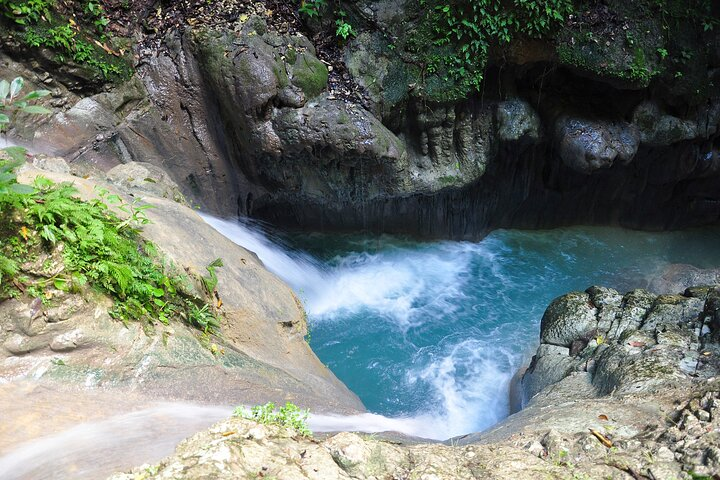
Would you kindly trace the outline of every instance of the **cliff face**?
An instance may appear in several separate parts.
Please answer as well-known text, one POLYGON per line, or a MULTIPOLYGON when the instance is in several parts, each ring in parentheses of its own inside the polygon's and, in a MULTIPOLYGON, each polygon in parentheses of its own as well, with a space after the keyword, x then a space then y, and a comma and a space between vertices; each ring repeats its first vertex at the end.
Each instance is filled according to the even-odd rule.
MULTIPOLYGON (((211 11, 195 6, 181 15, 171 8, 153 16, 135 1, 156 33, 147 33, 139 48, 135 79, 121 87, 81 100, 62 86, 65 78, 36 64, 29 77, 57 88, 59 112, 46 129, 16 132, 79 163, 90 160, 103 170, 134 159, 165 166, 187 196, 211 211, 227 215, 249 215, 289 226, 346 230, 368 229, 460 238, 475 238, 496 227, 547 227, 577 223, 612 224, 651 229, 677 228, 717 221, 720 214, 718 135, 720 44, 719 29, 704 29, 705 19, 660 8, 652 2, 615 2, 576 4, 576 11, 539 40, 516 34, 510 43, 490 47, 479 92, 463 87, 457 77, 441 70, 446 53, 431 37, 418 39, 429 18, 411 1, 340 2, 357 34, 346 41, 328 40, 328 19, 301 24, 293 9, 228 1, 211 11), (416 43, 425 42, 420 56, 416 43)), ((9 76, 14 67, 7 62, 3 75, 9 76)))

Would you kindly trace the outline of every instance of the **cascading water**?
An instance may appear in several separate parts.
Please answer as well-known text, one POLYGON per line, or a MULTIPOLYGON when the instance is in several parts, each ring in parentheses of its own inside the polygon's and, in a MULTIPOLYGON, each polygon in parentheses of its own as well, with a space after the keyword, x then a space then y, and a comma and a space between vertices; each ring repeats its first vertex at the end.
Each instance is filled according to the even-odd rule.
MULTIPOLYGON (((605 228, 575 228, 531 232, 497 231, 480 242, 414 242, 391 237, 366 238, 346 236, 307 235, 291 237, 293 246, 260 226, 203 216, 206 221, 235 242, 256 253, 269 269, 287 281, 304 301, 312 328, 311 345, 320 358, 359 396, 372 413, 352 416, 311 415, 310 428, 315 431, 355 430, 368 432, 393 431, 429 438, 442 439, 487 428, 509 414, 508 387, 512 377, 533 352, 543 311, 553 297, 598 283, 624 290, 643 286, 669 263, 686 263, 701 267, 720 266, 720 252, 717 248, 718 229, 652 234, 605 228)), ((232 406, 212 407, 175 403, 155 406, 85 424, 0 452, 0 470, 7 479, 61 478, 105 478, 110 472, 146 462, 155 462, 172 451, 178 440, 229 414, 232 406)))
MULTIPOLYGON (((391 428, 437 440, 488 428, 509 414, 509 385, 515 372, 530 358, 537 340, 540 320, 545 307, 556 295, 598 284, 625 290, 645 286, 650 278, 669 263, 689 263, 703 268, 720 265, 720 254, 714 246, 715 237, 706 230, 653 234, 606 228, 574 228, 535 232, 497 231, 478 243, 458 242, 413 242, 391 237, 365 238, 358 237, 311 235, 292 237, 296 249, 257 226, 205 216, 205 220, 227 237, 256 253, 269 269, 288 282, 304 301, 311 327, 311 345, 322 361, 361 398, 370 411, 393 419, 391 428)), ((351 428, 363 430, 360 417, 351 428)))

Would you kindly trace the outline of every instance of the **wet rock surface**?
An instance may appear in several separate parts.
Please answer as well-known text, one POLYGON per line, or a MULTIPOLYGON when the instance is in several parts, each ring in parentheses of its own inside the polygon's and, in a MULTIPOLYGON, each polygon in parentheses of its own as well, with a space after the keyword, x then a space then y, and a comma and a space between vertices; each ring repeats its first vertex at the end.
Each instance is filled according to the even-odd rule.
POLYGON ((128 480, 137 478, 180 479, 214 478, 221 479, 263 477, 310 479, 389 478, 436 478, 441 479, 509 478, 532 479, 544 475, 550 478, 561 478, 562 468, 548 464, 527 452, 502 446, 493 447, 477 446, 454 447, 432 444, 404 446, 352 433, 341 433, 324 440, 301 438, 292 430, 281 427, 262 425, 246 420, 234 418, 216 424, 207 431, 196 435, 181 443, 175 454, 156 465, 141 467, 131 473, 114 475, 113 480, 128 480))
MULTIPOLYGON (((223 258, 227 266, 218 270, 218 291, 223 303, 223 316, 220 336, 209 336, 183 323, 159 324, 123 323, 110 317, 111 300, 94 292, 71 293, 50 289, 46 300, 29 297, 6 300, 0 306, 0 380, 8 382, 31 378, 51 383, 55 382, 93 389, 130 389, 155 398, 225 404, 297 401, 319 409, 356 411, 363 409, 361 402, 315 357, 304 339, 306 326, 301 305, 289 287, 267 271, 254 254, 238 246, 215 231, 179 199, 162 198, 161 194, 176 191, 166 173, 153 166, 128 164, 108 175, 121 185, 122 190, 100 178, 85 179, 68 174, 42 170, 26 165, 20 172, 20 181, 30 183, 35 176, 44 175, 56 182, 71 181, 84 198, 95 198, 97 186, 121 195, 133 194, 137 200, 155 207, 146 212, 150 222, 142 232, 174 265, 187 275, 200 272, 216 258, 223 258)), ((49 279, 62 260, 56 249, 53 254, 21 266, 26 271, 49 279)))
POLYGON ((628 479, 647 478, 687 479, 717 475, 720 469, 715 452, 720 444, 716 434, 719 420, 715 415, 720 397, 717 380, 698 386, 692 391, 667 390, 657 395, 629 395, 623 399, 585 399, 581 402, 566 401, 542 407, 532 406, 486 433, 450 439, 445 445, 392 440, 384 434, 370 436, 346 432, 315 438, 300 437, 294 430, 235 418, 228 419, 180 443, 175 453, 157 464, 143 465, 130 472, 113 475, 112 480, 127 480, 141 478, 264 478, 435 478, 439 479, 514 478, 528 479, 543 478, 561 479, 598 478, 628 479))

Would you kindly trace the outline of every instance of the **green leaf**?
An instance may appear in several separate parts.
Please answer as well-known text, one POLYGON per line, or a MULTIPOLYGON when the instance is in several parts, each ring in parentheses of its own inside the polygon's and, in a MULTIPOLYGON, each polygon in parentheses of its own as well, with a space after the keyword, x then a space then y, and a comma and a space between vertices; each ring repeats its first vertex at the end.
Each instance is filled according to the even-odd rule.
POLYGON ((53 282, 54 285, 56 289, 63 291, 67 291, 69 290, 69 286, 67 281, 63 279, 56 278, 53 282))
POLYGON ((57 239, 52 230, 48 225, 44 225, 40 233, 41 237, 53 244, 57 243, 57 239))
POLYGON ((165 294, 164 290, 159 288, 155 288, 152 292, 153 296, 159 298, 163 297, 165 294))
POLYGON ((51 93, 50 91, 46 90, 38 90, 28 93, 24 98, 23 96, 22 101, 27 101, 32 100, 50 95, 51 93))
POLYGON ((32 187, 27 185, 19 184, 15 183, 15 184, 10 185, 9 190, 17 194, 26 195, 33 194, 36 190, 32 187))
POLYGON ((33 105, 29 106, 21 107, 21 109, 24 113, 35 114, 50 114, 53 112, 52 111, 44 107, 35 105, 33 105))
POLYGON ((23 147, 15 146, 11 146, 13 147, 8 147, 1 149, 4 153, 8 155, 16 164, 20 164, 24 162, 26 158, 27 150, 23 147))
POLYGON ((19 94, 23 87, 24 83, 24 81, 22 77, 18 77, 13 80, 11 85, 10 88, 10 97, 13 98, 15 97, 19 94))
POLYGON ((10 84, 6 80, 2 80, 1 82, 0 80, 0 101, 4 101, 7 98, 10 91, 10 84))
POLYGON ((8 116, 4 114, 0 113, 0 124, 5 124, 9 123, 10 120, 8 116))

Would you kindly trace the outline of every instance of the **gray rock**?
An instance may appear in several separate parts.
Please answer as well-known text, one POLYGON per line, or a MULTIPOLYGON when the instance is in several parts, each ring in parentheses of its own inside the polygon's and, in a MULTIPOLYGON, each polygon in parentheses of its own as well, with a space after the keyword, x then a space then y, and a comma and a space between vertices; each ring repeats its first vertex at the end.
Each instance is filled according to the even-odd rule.
POLYGON ((633 114, 633 123, 637 128, 639 132, 641 142, 653 146, 665 146, 682 141, 694 139, 699 135, 697 123, 689 120, 685 120, 663 113, 655 102, 651 101, 645 101, 637 106, 633 114))
POLYGON ((107 178, 112 182, 126 191, 131 192, 141 193, 161 198, 166 198, 180 203, 187 204, 185 199, 178 186, 163 169, 149 163, 141 162, 130 162, 130 163, 119 165, 107 172, 107 178))
POLYGON ((568 348, 572 346, 573 341, 585 336, 591 335, 597 328, 597 310, 590 301, 590 296, 583 292, 573 292, 554 299, 543 316, 541 323, 541 342, 568 348))
POLYGON ((648 285, 648 290, 657 293, 679 293, 692 286, 703 285, 715 285, 720 284, 720 269, 700 269, 691 265, 679 264, 673 264, 668 266, 652 277, 648 285))
POLYGON ((203 478, 224 479, 261 477, 291 479, 348 479, 413 478, 432 480, 450 479, 473 480, 481 474, 483 478, 494 479, 514 478, 518 480, 528 480, 545 477, 560 478, 561 467, 545 461, 524 449, 505 445, 492 446, 474 445, 459 447, 437 444, 403 445, 353 433, 340 433, 324 440, 308 439, 297 436, 291 429, 272 425, 259 425, 254 422, 233 418, 221 422, 181 443, 174 454, 154 466, 139 467, 130 473, 113 475, 110 480, 131 480, 140 474, 145 478, 178 480, 203 478))
POLYGON ((596 170, 609 168, 617 163, 625 165, 631 162, 637 152, 640 142, 640 135, 636 126, 619 121, 611 121, 592 120, 576 117, 562 116, 556 121, 555 134, 560 156, 565 165, 580 173, 589 174, 596 170))
POLYGON ((539 117, 536 111, 526 101, 519 99, 513 99, 501 102, 497 106, 496 115, 498 139, 505 141, 516 141, 525 138, 535 141, 539 139, 541 134, 541 126, 539 117))
POLYGON ((38 345, 29 338, 21 334, 15 333, 8 337, 3 344, 3 347, 10 353, 16 355, 22 355, 30 352, 38 348, 38 345))
POLYGON ((575 368, 578 362, 574 358, 570 357, 570 349, 553 345, 541 344, 529 367, 523 376, 521 383, 523 394, 522 402, 524 406, 531 399, 545 388, 558 382, 567 376, 569 372, 575 368))
POLYGON ((57 336, 53 338, 50 344, 51 351, 59 352, 66 352, 74 350, 82 344, 84 336, 83 330, 75 329, 57 336))
MULTIPOLYGON (((621 297, 615 290, 592 286, 584 293, 572 292, 553 301, 546 311, 541 323, 541 345, 522 379, 523 396, 527 400, 541 393, 546 397, 553 397, 554 384, 560 385, 577 372, 587 371, 591 376, 591 385, 576 384, 581 388, 565 390, 576 398, 585 398, 594 394, 605 395, 613 392, 619 395, 658 391, 669 386, 690 385, 695 377, 711 378, 719 373, 715 367, 702 360, 699 350, 704 317, 715 311, 713 289, 694 289, 695 295, 654 295, 644 290, 635 290, 621 297), (561 352, 558 345, 565 347, 561 352)), ((713 324, 709 329, 713 331, 718 327, 713 324)))
POLYGON ((52 157, 44 155, 33 156, 32 163, 35 167, 48 171, 59 173, 70 173, 70 168, 65 159, 58 157, 52 157))

